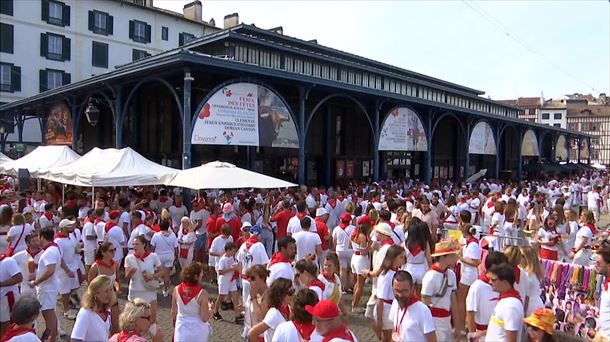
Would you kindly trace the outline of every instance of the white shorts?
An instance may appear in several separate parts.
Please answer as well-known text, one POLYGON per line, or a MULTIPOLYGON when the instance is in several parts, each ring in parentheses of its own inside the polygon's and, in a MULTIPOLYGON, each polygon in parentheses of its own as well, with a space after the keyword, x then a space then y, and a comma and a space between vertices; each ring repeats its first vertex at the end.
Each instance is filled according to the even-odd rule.
POLYGON ((95 259, 95 251, 85 251, 84 254, 84 261, 87 266, 91 266, 94 263, 95 259))
POLYGON ((215 268, 215 266, 217 261, 217 257, 210 255, 209 258, 208 262, 208 266, 213 267, 211 268, 215 268))
POLYGON ((158 254, 159 258, 163 267, 169 268, 173 267, 175 256, 172 254, 158 254))
POLYGON ((435 332, 437 341, 445 341, 450 342, 454 341, 453 336, 453 329, 451 325, 451 317, 447 317, 441 318, 433 317, 433 321, 435 326, 435 332))
POLYGON ((365 270, 370 270, 370 260, 368 256, 369 255, 353 255, 351 259, 351 267, 352 273, 356 274, 357 275, 362 275, 365 270))
POLYGON ((346 250, 342 251, 337 251, 337 253, 339 260, 340 267, 341 269, 348 268, 351 262, 352 254, 353 256, 353 251, 351 250, 346 250))
MULTIPOLYGON (((382 330, 391 330, 393 327, 393 323, 390 319, 389 316, 391 305, 392 304, 384 303, 384 306, 382 322, 382 330)), ((373 312, 373 317, 376 321, 377 319, 377 303, 374 307, 373 312)))
POLYGON ((129 290, 128 296, 128 300, 132 302, 135 298, 139 298, 142 299, 148 303, 156 302, 157 300, 157 293, 153 291, 137 291, 129 290))
POLYGON ((232 274, 228 274, 227 276, 223 275, 219 275, 218 278, 218 293, 221 295, 227 295, 231 292, 233 292, 237 291, 237 280, 231 280, 232 274))
POLYGON ((63 294, 62 295, 70 293, 72 290, 80 288, 77 271, 73 271, 74 276, 71 278, 67 276, 63 269, 59 269, 59 294, 63 294))
POLYGON ((428 269, 427 264, 427 263, 414 264, 412 263, 407 263, 405 267, 405 269, 412 277, 414 283, 421 285, 423 280, 423 278, 428 269))
POLYGON ((5 295, 0 298, 0 323, 5 323, 10 321, 10 315, 15 303, 19 298, 19 293, 11 291, 5 295))
POLYGON ((37 298, 40 303, 41 307, 41 311, 54 310, 55 310, 57 299, 57 292, 41 292, 37 291, 37 298))

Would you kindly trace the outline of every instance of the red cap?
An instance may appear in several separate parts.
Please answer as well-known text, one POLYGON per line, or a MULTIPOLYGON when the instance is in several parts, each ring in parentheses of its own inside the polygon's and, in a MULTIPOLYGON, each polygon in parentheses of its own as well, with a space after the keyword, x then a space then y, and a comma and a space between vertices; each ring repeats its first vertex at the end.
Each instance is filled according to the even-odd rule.
POLYGON ((111 219, 115 219, 119 217, 120 215, 120 211, 118 210, 112 210, 109 214, 109 218, 111 219))
POLYGON ((305 306, 305 310, 309 313, 314 317, 324 319, 330 319, 335 318, 339 316, 339 309, 337 305, 331 300, 320 300, 315 306, 307 305, 305 306))
POLYGON ((341 213, 340 218, 341 222, 348 223, 352 220, 351 214, 350 214, 346 212, 342 214, 341 213))
POLYGON ((358 218, 357 223, 358 225, 365 224, 372 224, 372 222, 369 216, 367 215, 365 215, 358 218))

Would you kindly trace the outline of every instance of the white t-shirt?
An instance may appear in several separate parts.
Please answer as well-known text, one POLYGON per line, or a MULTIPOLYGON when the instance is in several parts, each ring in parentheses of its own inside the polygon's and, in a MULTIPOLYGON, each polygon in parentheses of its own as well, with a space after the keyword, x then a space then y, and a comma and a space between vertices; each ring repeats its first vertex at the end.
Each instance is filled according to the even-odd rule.
MULTIPOLYGON (((0 262, 0 281, 3 282, 11 278, 16 275, 22 273, 16 261, 11 257, 4 257, 0 262)), ((14 284, 16 285, 6 286, 0 287, 0 298, 4 297, 8 292, 12 292, 15 294, 19 294, 19 284, 14 284)))
MULTIPOLYGON (((57 238, 53 241, 59 246, 60 250, 61 257, 67 267, 73 272, 78 268, 75 261, 76 257, 75 245, 73 240, 68 237, 64 238, 57 238)), ((59 272, 64 272, 64 270, 60 268, 59 272)))
POLYGON ((275 342, 281 342, 304 341, 313 341, 317 339, 321 340, 322 338, 315 329, 312 333, 309 340, 304 340, 302 338, 293 322, 294 321, 285 321, 277 326, 274 333, 272 341, 275 342))
POLYGON ((466 312, 470 311, 475 312, 475 323, 487 326, 497 303, 497 298, 499 297, 499 293, 493 290, 492 286, 479 279, 477 279, 470 287, 466 299, 466 312))
MULTIPOLYGON (((554 240, 554 239, 557 235, 555 232, 549 231, 543 228, 542 228, 538 230, 538 237, 544 242, 550 242, 554 240)), ((548 249, 546 250, 558 251, 559 244, 554 244, 556 245, 541 245, 541 248, 548 249)))
POLYGON ((252 244, 248 249, 246 243, 243 243, 240 247, 236 255, 237 260, 241 263, 242 267, 242 275, 251 267, 255 265, 265 265, 269 262, 269 258, 267 254, 264 245, 260 242, 252 244))
POLYGON ((120 226, 114 226, 106 233, 105 238, 108 241, 112 243, 115 248, 114 261, 119 263, 123 258, 123 245, 125 242, 125 236, 120 226))
POLYGON ((456 276, 453 270, 447 269, 445 273, 441 273, 431 269, 423 276, 421 295, 423 296, 432 297, 433 307, 444 309, 450 312, 451 302, 451 294, 457 290, 456 276), (447 278, 447 288, 442 297, 437 296, 443 292, 442 286, 445 275, 447 278))
POLYGON ((267 312, 263 320, 264 323, 269 327, 264 333, 264 342, 271 342, 276 328, 282 323, 286 321, 278 309, 274 308, 270 308, 267 312))
POLYGON ((105 233, 105 226, 106 222, 103 220, 98 221, 97 218, 94 222, 96 234, 97 236, 97 241, 100 243, 104 241, 105 233))
POLYGON ((59 271, 62 271, 60 267, 61 263, 61 259, 60 248, 53 246, 48 246, 42 253, 38 262, 36 273, 36 279, 38 279, 45 273, 47 266, 55 265, 55 271, 53 275, 46 280, 38 284, 38 292, 58 292, 59 288, 58 280, 57 276, 59 271))
POLYGON ((522 302, 518 298, 509 297, 502 299, 497 303, 489 323, 485 340, 488 341, 506 341, 506 331, 516 331, 519 335, 523 326, 524 311, 522 302))
MULTIPOLYGON (((481 250, 480 245, 476 242, 470 242, 472 243, 467 243, 467 245, 463 247, 463 258, 465 258, 477 260, 481 261, 481 250)), ((468 280, 470 284, 475 281, 478 276, 478 268, 473 266, 468 265, 462 262, 461 267, 462 277, 464 280, 468 280)))
POLYGON ((429 308, 419 300, 405 309, 401 309, 397 300, 394 300, 390 308, 389 314, 389 318, 393 323, 393 330, 399 333, 400 341, 426 341, 425 335, 435 331, 435 325, 429 308))
POLYGON ((598 192, 594 191, 590 191, 587 195, 587 202, 588 208, 594 209, 598 209, 599 207, 599 202, 601 198, 598 192))
POLYGON ((298 261, 303 258, 309 254, 316 254, 316 246, 321 246, 321 240, 318 234, 313 232, 307 231, 300 231, 292 235, 292 236, 296 242, 297 253, 296 257, 298 261))
POLYGON ((175 252, 175 250, 178 246, 177 237, 172 231, 168 231, 169 233, 167 236, 162 233, 164 232, 156 232, 153 236, 151 240, 151 244, 155 249, 155 254, 160 255, 166 255, 171 254, 172 256, 175 252))
POLYGON ((287 262, 277 262, 268 267, 269 275, 266 282, 269 287, 276 279, 283 278, 289 280, 293 283, 295 275, 294 270, 291 264, 287 262))
POLYGON ((588 241, 586 245, 590 245, 593 234, 591 230, 588 226, 583 226, 577 231, 576 236, 576 243, 580 243, 583 239, 587 239, 587 241, 588 241))
POLYGON ((39 222, 41 230, 47 228, 54 228, 55 226, 56 220, 55 216, 50 220, 44 215, 43 215, 39 218, 39 222))
MULTIPOLYGON (((226 251, 224 251, 225 245, 229 242, 233 242, 233 238, 230 234, 226 239, 222 235, 218 235, 212 242, 209 252, 221 255, 226 251)), ((217 262, 220 257, 221 256, 214 256, 210 255, 210 261, 214 260, 214 264, 217 262)))
POLYGON ((333 241, 336 241, 336 251, 345 251, 350 250, 350 244, 351 240, 350 239, 351 233, 355 228, 354 226, 350 225, 344 229, 339 226, 337 226, 333 229, 332 234, 333 241))
POLYGON ((31 332, 28 332, 14 337, 8 340, 7 342, 39 342, 41 341, 36 334, 35 334, 31 332))
POLYGON ((598 333, 607 338, 610 338, 610 287, 606 290, 602 288, 600 299, 600 309, 599 328, 598 333))
POLYGON ((131 233, 131 216, 129 211, 122 211, 119 217, 118 224, 117 222, 118 225, 121 229, 122 231, 124 223, 127 223, 127 232, 130 233, 131 233))
POLYGON ((15 246, 13 254, 26 249, 27 247, 25 240, 25 237, 33 231, 34 231, 33 227, 29 224, 26 223, 25 225, 21 225, 13 226, 9 229, 8 233, 8 237, 11 237, 11 245, 15 246))
POLYGON ((77 315, 71 335, 71 339, 77 339, 83 341, 108 341, 111 323, 111 315, 109 314, 104 322, 101 317, 90 309, 81 308, 77 315))
POLYGON ((141 272, 145 272, 152 275, 161 265, 160 257, 155 253, 150 253, 142 262, 140 259, 136 258, 134 254, 129 254, 125 259, 125 267, 135 268, 138 270, 133 275, 129 283, 129 291, 150 291, 144 285, 144 280, 141 272))
MULTIPOLYGON (((297 214, 297 216, 293 216, 288 222, 287 227, 287 233, 293 235, 298 232, 302 230, 300 220, 298 216, 297 214)), ((310 219, 310 232, 316 232, 316 226, 315 221, 309 216, 305 216, 310 219)))
POLYGON ((97 235, 95 228, 95 226, 93 222, 86 222, 83 226, 83 243, 84 251, 87 252, 94 252, 97 247, 97 235), (90 240, 87 239, 87 236, 95 236, 96 238, 96 239, 90 240))
POLYGON ((180 226, 181 219, 186 216, 188 217, 188 211, 186 208, 186 206, 182 205, 179 207, 174 206, 176 205, 171 205, 168 210, 171 216, 173 224, 176 227, 180 226))
MULTIPOLYGON (((219 273, 221 271, 225 271, 229 269, 238 262, 237 261, 234 256, 230 257, 225 254, 223 254, 218 260, 215 267, 216 267, 216 271, 219 273)), ((233 276, 231 272, 226 274, 219 274, 219 277, 228 277, 230 281, 233 276)))
POLYGON ((206 229, 206 223, 210 215, 209 211, 205 209, 201 209, 198 211, 191 211, 190 216, 190 220, 194 227, 196 225, 196 221, 200 221, 202 223, 201 224, 200 228, 196 230, 196 234, 199 235, 205 233, 206 229))
MULTIPOLYGON (((28 265, 28 261, 31 255, 25 250, 12 255, 12 257, 16 262, 21 271, 23 278, 21 285, 21 293, 27 292, 31 292, 35 290, 29 287, 30 275, 31 275, 29 271, 28 265)), ((35 265, 38 264, 43 251, 41 249, 34 257, 34 261, 35 265)))

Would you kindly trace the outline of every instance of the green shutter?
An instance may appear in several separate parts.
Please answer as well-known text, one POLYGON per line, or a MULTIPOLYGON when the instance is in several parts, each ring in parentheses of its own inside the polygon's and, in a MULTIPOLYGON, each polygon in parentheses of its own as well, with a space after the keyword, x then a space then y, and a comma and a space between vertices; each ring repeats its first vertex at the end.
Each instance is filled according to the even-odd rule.
POLYGON ((145 39, 147 43, 150 43, 151 41, 151 26, 147 24, 145 24, 145 39))
POLYGON ((46 34, 45 33, 41 33, 41 37, 40 54, 41 56, 46 57, 48 56, 48 38, 46 34))
POLYGON ((43 92, 47 90, 47 74, 46 70, 40 70, 39 73, 39 88, 40 92, 43 92))
POLYGON ((0 51, 6 53, 12 54, 14 51, 14 27, 8 24, 0 23, 0 51))
POLYGON ((182 46, 184 43, 184 35, 183 33, 179 33, 179 46, 182 46))
POLYGON ((21 68, 16 66, 12 66, 14 67, 11 67, 11 85, 12 91, 21 91, 21 68))
POLYGON ((62 58, 63 60, 67 60, 69 61, 71 57, 71 42, 69 38, 62 37, 62 58))
POLYGON ((13 16, 13 0, 0 0, 0 13, 11 16, 13 16))
POLYGON ((62 22, 64 26, 70 26, 70 6, 64 4, 62 7, 63 12, 62 15, 62 22))
POLYGON ((66 85, 71 83, 71 74, 69 73, 63 73, 62 85, 66 85))
POLYGON ((94 31, 94 25, 95 15, 93 11, 88 11, 88 30, 93 31, 94 31))
POLYGON ((106 33, 109 35, 113 35, 113 16, 109 15, 107 15, 106 24, 107 28, 106 33))
POLYGON ((42 0, 41 3, 41 17, 42 21, 48 22, 49 16, 49 1, 47 0, 42 0))
POLYGON ((129 38, 133 40, 134 38, 135 24, 134 20, 130 20, 129 23, 129 38))

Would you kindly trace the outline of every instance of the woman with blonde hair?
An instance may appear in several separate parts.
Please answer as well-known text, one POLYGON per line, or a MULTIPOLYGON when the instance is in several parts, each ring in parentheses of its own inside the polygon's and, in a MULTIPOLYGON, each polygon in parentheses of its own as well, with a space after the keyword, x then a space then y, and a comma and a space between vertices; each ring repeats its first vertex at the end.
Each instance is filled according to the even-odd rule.
POLYGON ((528 284, 527 291, 529 299, 528 305, 524 306, 525 312, 528 316, 538 308, 544 308, 544 304, 541 297, 541 283, 544 278, 544 272, 538 256, 537 250, 529 246, 520 248, 521 260, 521 264, 528 276, 528 284))
POLYGON ((192 225, 189 217, 184 216, 181 220, 181 224, 178 230, 177 238, 179 247, 178 248, 178 259, 181 269, 184 269, 186 265, 190 264, 193 260, 194 246, 196 239, 196 235, 194 229, 193 231, 194 226, 192 225))
POLYGON ((529 299, 528 294, 529 281, 527 273, 521 265, 522 256, 518 246, 509 246, 504 250, 504 254, 506 255, 508 263, 514 268, 515 280, 513 288, 519 292, 524 308, 527 308, 529 299))
POLYGON ((110 307, 117 302, 116 296, 113 290, 113 281, 108 275, 97 275, 89 284, 81 302, 81 308, 78 313, 76 319, 71 335, 71 342, 88 341, 107 341, 110 334, 111 320, 110 307))
POLYGON ((159 222, 160 220, 160 222, 165 220, 169 222, 169 227, 172 232, 177 235, 177 228, 173 223, 173 221, 170 213, 168 209, 167 208, 163 208, 161 212, 159 222))
POLYGON ((151 305, 141 299, 137 298, 134 300, 126 303, 124 308, 119 318, 119 322, 120 332, 112 336, 109 340, 109 342, 148 342, 147 338, 143 337, 146 333, 152 337, 152 342, 161 342, 163 339, 163 335, 160 328, 158 330, 156 323, 151 322, 151 305))
MULTIPOLYGON (((88 283, 92 283, 95 278, 101 275, 108 277, 113 285, 113 289, 118 293, 120 292, 120 282, 117 280, 115 263, 113 259, 115 248, 111 242, 103 242, 98 248, 95 254, 95 261, 91 267, 88 274, 88 283)), ((118 328, 119 306, 116 300, 111 307, 111 326, 112 332, 117 332, 118 328)))

